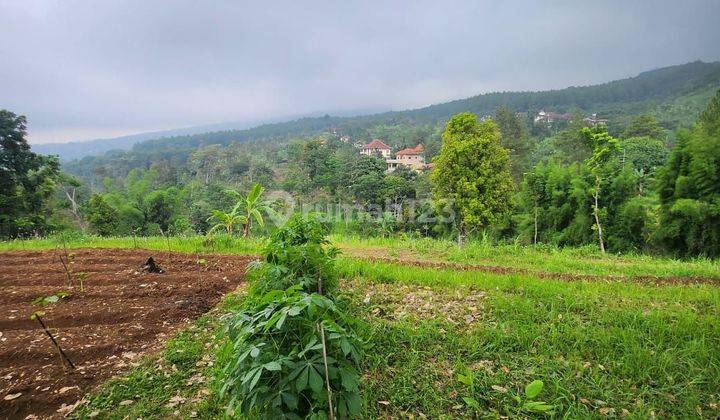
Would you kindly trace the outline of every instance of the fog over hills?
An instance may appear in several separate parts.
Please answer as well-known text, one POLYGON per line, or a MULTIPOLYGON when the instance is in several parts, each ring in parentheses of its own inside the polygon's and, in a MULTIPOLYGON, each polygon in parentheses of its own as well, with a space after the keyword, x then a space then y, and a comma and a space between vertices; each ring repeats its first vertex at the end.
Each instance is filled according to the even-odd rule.
POLYGON ((199 144, 220 143, 265 138, 312 135, 322 132, 332 125, 357 124, 364 126, 380 124, 400 118, 409 119, 422 123, 438 123, 459 112, 470 111, 482 116, 492 114, 496 108, 502 105, 519 112, 535 111, 542 109, 567 112, 577 108, 587 113, 596 112, 611 120, 611 126, 622 126, 631 116, 647 112, 652 113, 668 128, 672 129, 680 125, 687 124, 695 118, 702 101, 698 101, 698 110, 686 104, 674 107, 673 103, 698 95, 708 98, 720 85, 720 62, 695 62, 646 71, 637 76, 595 85, 537 92, 494 92, 411 110, 385 112, 359 116, 363 111, 357 111, 354 116, 342 116, 354 113, 334 113, 332 117, 313 115, 282 122, 229 123, 209 125, 80 142, 33 145, 33 149, 39 153, 59 155, 63 162, 88 156, 101 155, 112 150, 128 150, 138 143, 152 141, 153 147, 193 147, 199 144))

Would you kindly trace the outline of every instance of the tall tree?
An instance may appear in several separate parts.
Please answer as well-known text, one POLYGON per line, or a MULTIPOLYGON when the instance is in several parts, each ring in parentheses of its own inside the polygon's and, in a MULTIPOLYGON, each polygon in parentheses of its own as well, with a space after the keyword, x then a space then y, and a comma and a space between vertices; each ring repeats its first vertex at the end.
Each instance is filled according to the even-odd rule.
POLYGON ((576 109, 573 113, 573 115, 567 128, 556 135, 553 139, 555 154, 563 163, 582 163, 592 154, 592 146, 587 142, 582 130, 588 126, 584 121, 582 113, 576 109))
POLYGON ((91 227, 101 236, 109 236, 117 233, 120 223, 120 217, 118 210, 114 208, 106 201, 102 195, 97 194, 93 194, 83 208, 86 217, 91 227))
POLYGON ((635 118, 623 132, 621 136, 622 139, 626 139, 634 137, 651 137, 649 138, 664 140, 665 138, 665 134, 664 130, 653 116, 649 114, 644 114, 635 118))
POLYGON ((599 244, 601 252, 605 253, 605 247, 601 222, 600 217, 601 212, 599 203, 604 172, 604 167, 619 149, 619 141, 608 134, 605 127, 599 126, 592 128, 585 128, 581 131, 588 143, 592 145, 592 155, 585 161, 595 181, 592 191, 593 201, 592 211, 598 236, 599 244))
POLYGON ((500 145, 500 133, 495 123, 489 120, 479 123, 475 115, 468 113, 454 115, 447 123, 442 138, 442 145, 439 155, 433 160, 434 166, 431 176, 434 186, 434 192, 437 203, 442 207, 451 206, 455 213, 455 223, 458 233, 458 240, 461 244, 468 231, 485 227, 496 221, 510 209, 511 196, 513 189, 513 182, 510 173, 508 151, 500 145))
POLYGON ((720 134, 720 89, 713 97, 705 110, 700 114, 698 121, 702 128, 709 134, 714 136, 720 134))
POLYGON ((496 111, 494 119, 499 129, 501 136, 501 145, 509 150, 511 162, 511 171, 516 182, 521 182, 523 174, 527 169, 531 146, 525 131, 523 123, 514 112, 510 111, 507 107, 501 106, 496 111))
POLYGON ((60 176, 59 163, 56 157, 39 155, 32 152, 26 138, 26 118, 5 110, 0 110, 0 237, 12 237, 44 232, 48 226, 46 219, 50 212, 47 205, 55 190, 60 176))
POLYGON ((720 257, 720 93, 719 91, 699 118, 699 123, 693 130, 679 133, 678 142, 672 151, 666 165, 659 171, 658 188, 661 205, 659 228, 655 236, 667 249, 683 255, 705 255, 709 257, 720 257))

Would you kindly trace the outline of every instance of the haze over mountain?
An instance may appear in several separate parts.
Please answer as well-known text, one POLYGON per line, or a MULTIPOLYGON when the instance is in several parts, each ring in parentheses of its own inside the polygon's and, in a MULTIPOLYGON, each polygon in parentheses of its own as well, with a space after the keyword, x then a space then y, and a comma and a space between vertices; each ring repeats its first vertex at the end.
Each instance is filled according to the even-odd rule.
POLYGON ((191 0, 161 1, 122 0, 92 1, 29 0, 0 2, 0 52, 0 106, 28 117, 30 143, 34 144, 116 136, 222 122, 273 121, 282 116, 310 114, 315 111, 346 112, 360 108, 404 110, 492 91, 537 91, 597 83, 631 76, 641 71, 696 60, 714 61, 720 58, 719 2, 715 0, 658 0, 585 2, 569 1, 540 2, 528 0, 505 2, 472 0, 393 2, 351 1, 325 4, 279 1, 270 5, 221 0, 206 4, 191 0))
POLYGON ((41 153, 57 154, 65 161, 92 155, 99 155, 111 150, 128 150, 141 141, 144 149, 185 149, 213 143, 226 144, 231 141, 240 141, 256 139, 315 135, 328 130, 331 126, 344 127, 368 127, 380 124, 387 124, 398 119, 409 119, 418 124, 435 124, 458 112, 469 111, 482 116, 492 114, 501 104, 520 112, 536 111, 540 109, 568 112, 576 108, 588 113, 599 113, 610 120, 610 127, 616 131, 629 121, 633 116, 643 113, 652 113, 667 128, 672 129, 694 120, 706 101, 720 86, 720 63, 691 62, 687 64, 646 71, 634 77, 596 85, 539 92, 507 92, 491 93, 411 110, 389 112, 359 116, 343 116, 339 115, 307 117, 289 121, 258 125, 252 128, 234 129, 233 124, 196 127, 78 143, 34 145, 33 149, 41 153))

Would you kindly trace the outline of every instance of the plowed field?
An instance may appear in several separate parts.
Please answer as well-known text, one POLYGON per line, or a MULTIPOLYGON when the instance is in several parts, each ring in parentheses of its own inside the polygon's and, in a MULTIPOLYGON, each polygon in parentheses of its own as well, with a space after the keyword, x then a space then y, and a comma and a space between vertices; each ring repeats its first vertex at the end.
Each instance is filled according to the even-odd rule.
POLYGON ((24 418, 31 414, 41 417, 61 416, 57 409, 74 403, 95 386, 117 373, 130 369, 143 354, 158 348, 167 337, 179 327, 214 307, 225 293, 235 289, 243 280, 246 265, 253 258, 244 256, 194 255, 142 250, 100 249, 69 250, 72 285, 68 286, 68 278, 56 251, 0 252, 0 418, 24 418), (57 351, 36 320, 29 319, 35 311, 44 311, 42 319, 76 368, 64 368, 57 351), (150 255, 166 271, 162 274, 145 273, 139 269, 150 255), (38 298, 59 295, 63 292, 70 295, 43 306, 32 302, 38 298), (84 292, 80 291, 79 278, 84 282, 84 292))

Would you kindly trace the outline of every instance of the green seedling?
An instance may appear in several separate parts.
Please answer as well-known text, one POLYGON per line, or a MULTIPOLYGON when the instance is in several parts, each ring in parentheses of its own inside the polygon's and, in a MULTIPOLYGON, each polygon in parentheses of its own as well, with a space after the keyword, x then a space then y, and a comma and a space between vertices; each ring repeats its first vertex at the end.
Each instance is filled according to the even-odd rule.
MULTIPOLYGON (((458 381, 467 387, 470 395, 475 395, 475 379, 473 371, 468 371, 465 375, 461 374, 458 374, 458 381)), ((461 396, 467 407, 476 413, 480 411, 480 405, 477 400, 470 396, 461 396)))
POLYGON ((84 281, 87 277, 87 273, 83 272, 76 272, 78 273, 74 273, 74 277, 79 281, 80 285, 80 291, 83 292, 84 292, 84 281))
POLYGON ((525 413, 552 414, 554 413, 554 406, 543 401, 534 400, 541 392, 544 386, 543 380, 535 380, 525 386, 524 396, 516 395, 512 397, 517 403, 521 411, 525 413))
POLYGON ((63 299, 67 300, 73 295, 68 292, 59 292, 53 295, 45 296, 39 296, 30 303, 37 306, 45 306, 56 303, 63 299))

